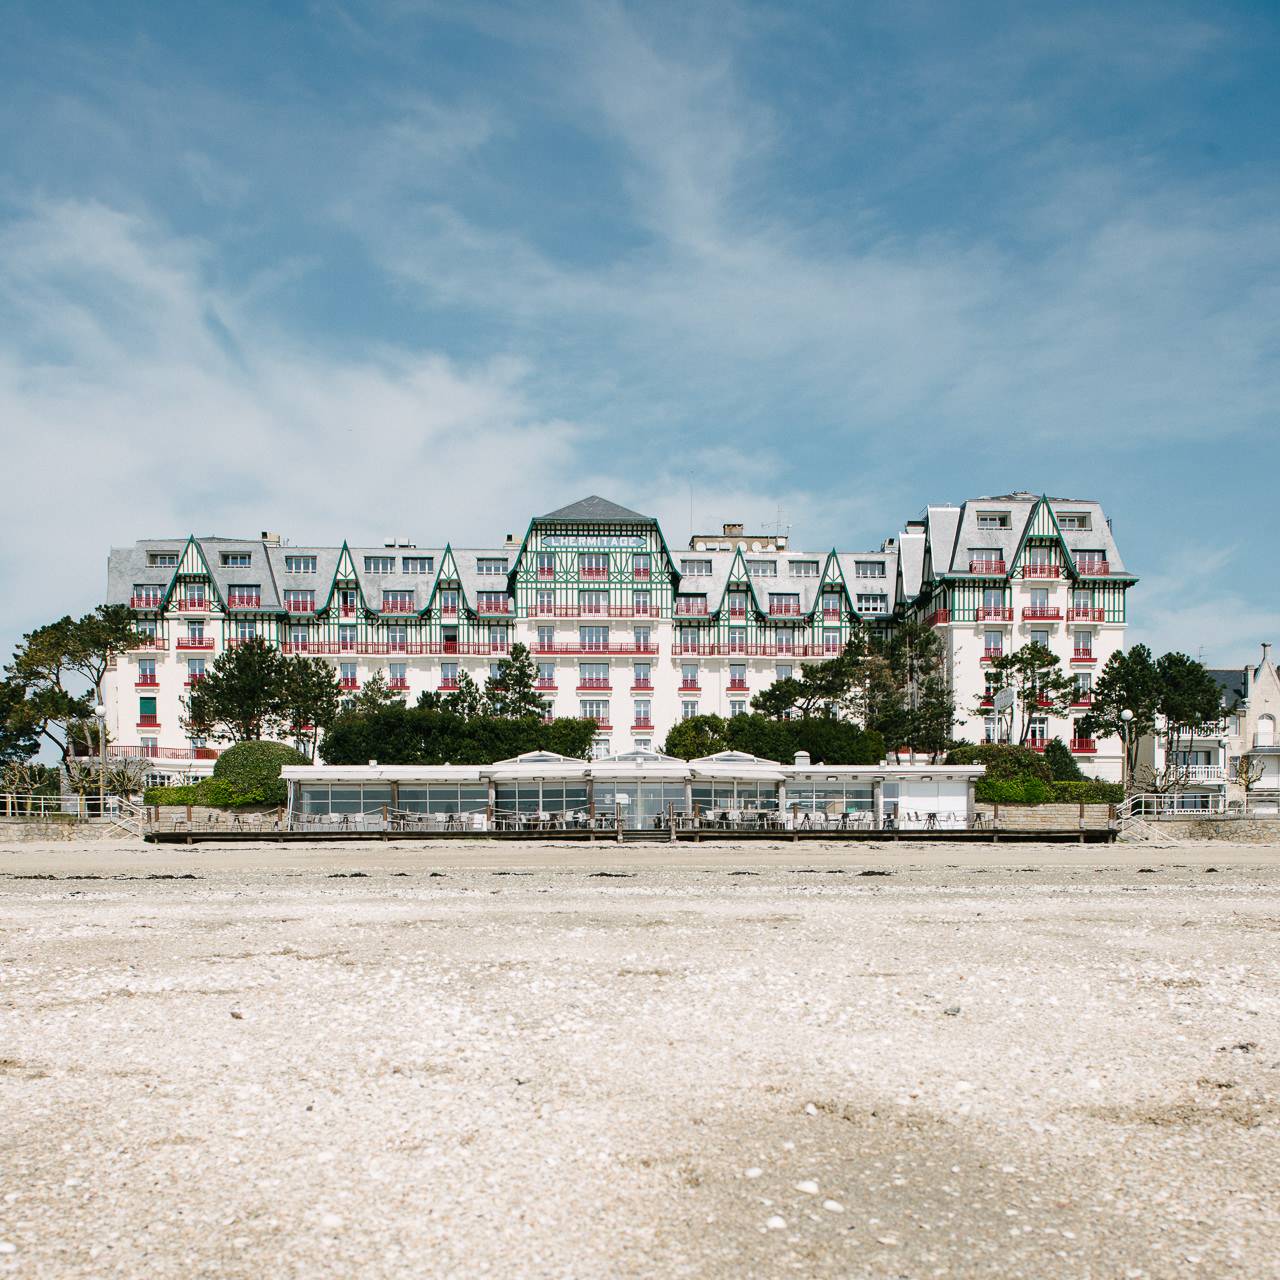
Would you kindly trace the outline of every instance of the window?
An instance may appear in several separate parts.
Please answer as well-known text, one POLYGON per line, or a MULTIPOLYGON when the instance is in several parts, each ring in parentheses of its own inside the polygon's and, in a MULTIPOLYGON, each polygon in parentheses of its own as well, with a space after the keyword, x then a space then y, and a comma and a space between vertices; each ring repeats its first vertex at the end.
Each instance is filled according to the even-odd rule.
POLYGON ((550 626, 539 626, 537 629, 537 642, 538 647, 546 649, 554 648, 554 627, 550 626))
POLYGON ((865 615, 884 615, 888 613, 887 596, 883 594, 868 594, 860 593, 856 596, 858 613, 865 615))
POLYGON ((700 631, 695 627, 684 626, 677 629, 677 644, 682 648, 697 651, 700 641, 700 631))
POLYGON ((1107 568, 1107 556, 1105 550, 1099 549, 1081 549, 1074 553, 1078 569, 1084 573, 1105 573, 1107 568))
POLYGON ((1078 702, 1091 696, 1093 676, 1091 672, 1076 672, 1074 676, 1075 690, 1074 699, 1078 702))
POLYGON ((841 633, 839 629, 829 628, 823 629, 823 648, 825 653, 830 654, 834 654, 839 652, 841 648, 841 633))
POLYGON ((285 571, 292 574, 299 574, 304 573, 313 574, 317 572, 317 557, 313 555, 286 555, 284 559, 285 571))
POLYGON ((634 744, 637 750, 649 751, 652 750, 652 739, 648 738, 636 738, 634 744))
POLYGON ((799 595, 787 593, 775 593, 771 592, 768 596, 768 609, 771 614, 799 614, 800 610, 799 595))
POLYGON ((156 659, 147 658, 138 660, 138 671, 137 682, 141 684, 150 684, 156 682, 156 659))
POLYGON ((553 590, 541 589, 536 592, 535 611, 540 614, 553 615, 555 611, 555 594, 553 590))
POLYGON ((229 553, 224 551, 221 555, 221 563, 224 567, 239 568, 248 568, 251 564, 251 552, 239 552, 229 553))
POLYGON ((178 563, 178 554, 174 552, 149 552, 147 559, 148 567, 176 567, 178 563))
POLYGON ((697 688, 699 685, 699 667, 695 664, 684 664, 681 669, 682 681, 682 686, 688 688, 697 688))
POLYGON ((1047 719, 1043 717, 1033 717, 1029 722, 1028 742, 1043 744, 1047 739, 1047 719))
POLYGON ((712 561, 704 559, 682 559, 681 564, 681 575, 689 577, 710 576, 712 571, 712 561))
POLYGON ((1088 631, 1078 630, 1074 632, 1073 641, 1074 652, 1076 656, 1092 655, 1093 634, 1088 631))
POLYGON ((555 571, 555 554, 551 552, 539 552, 536 556, 536 571, 539 577, 554 577, 555 571))
POLYGON ((579 686, 584 687, 608 688, 610 683, 609 672, 609 667, 607 663, 581 662, 579 666, 579 686))
POLYGON ((415 557, 402 557, 402 572, 407 575, 423 575, 430 574, 433 569, 433 557, 413 556, 415 557))
POLYGON ((509 630, 506 624, 492 625, 488 628, 488 641, 491 651, 505 650, 509 643, 509 630))
POLYGON ((140 726, 155 726, 158 722, 157 709, 157 699, 153 696, 139 697, 139 709, 138 722, 140 726))
POLYGON ((186 583, 184 590, 184 607, 191 608, 205 608, 207 601, 205 583, 196 582, 186 583))
POLYGON ((578 594, 579 611, 584 614, 607 615, 608 611, 608 592, 599 590, 580 590, 578 594))
POLYGON ((729 671, 730 687, 745 686, 746 680, 746 668, 745 664, 730 664, 729 671))
POLYGON ((505 591, 479 591, 477 595, 477 604, 479 612, 490 613, 507 613, 509 598, 505 591))
POLYGON ((795 642, 795 631, 790 628, 779 628, 775 634, 776 646, 779 653, 789 654, 794 652, 795 642))
POLYGON ((747 594, 742 591, 729 592, 728 601, 729 614, 734 617, 745 617, 747 608, 747 594))
POLYGON ((292 612, 313 612, 315 608, 315 592, 311 589, 284 589, 284 601, 286 610, 292 612))
POLYGON ((494 680, 500 679, 500 663, 490 663, 489 670, 489 679, 494 680))
POLYGON ((288 637, 288 642, 291 647, 299 649, 304 649, 308 647, 310 634, 309 629, 305 627, 294 626, 289 628, 288 637))
POLYGON ((645 651, 651 647, 651 628, 643 626, 633 628, 633 640, 636 650, 645 651))
POLYGON ((456 684, 458 677, 458 664, 455 662, 445 662, 441 664, 441 675, 442 683, 449 684, 456 684))
POLYGON ((364 556, 364 571, 369 574, 392 574, 395 569, 395 556, 364 556))
POLYGON ((1056 514, 1059 527, 1063 530, 1088 530, 1091 526, 1090 514, 1086 512, 1060 512, 1056 514))
POLYGON ((556 671, 554 662, 538 663, 538 680, 540 684, 549 685, 555 685, 556 671))
POLYGON ((1038 610, 1047 609, 1049 606, 1049 590, 1046 588, 1031 588, 1029 594, 1029 603, 1032 608, 1038 610))
POLYGON ((203 658, 189 658, 187 661, 187 683, 192 684, 204 678, 206 671, 206 660, 203 658))
POLYGON ((639 590, 633 592, 633 611, 640 616, 649 616, 651 605, 651 593, 647 590, 639 590))
POLYGON ((980 511, 976 515, 976 523, 978 528, 985 528, 1006 529, 1010 527, 1010 512, 980 511))
POLYGON ((477 571, 479 575, 494 576, 505 576, 508 571, 508 562, 506 558, 477 558, 477 571))
POLYGON ((640 724, 647 725, 651 723, 651 702, 646 699, 636 699, 633 704, 633 715, 635 723, 640 724))
POLYGON ((993 715, 984 718, 984 741, 987 743, 994 743, 998 741, 999 726, 997 717, 993 715))
POLYGON ((609 700, 583 699, 580 703, 580 714, 582 718, 588 718, 596 720, 600 724, 610 724, 609 707, 609 700))
POLYGON ((824 612, 841 612, 842 598, 840 591, 835 589, 824 589, 822 593, 821 604, 824 612))
POLYGON ((579 574, 584 577, 601 578, 607 577, 609 566, 609 557, 607 553, 584 552, 579 554, 578 559, 579 574))
POLYGON ((386 641, 389 652, 402 652, 407 651, 408 639, 408 629, 403 625, 392 625, 385 628, 386 641))
POLYGON ((357 668, 355 662, 344 662, 339 664, 339 682, 343 688, 352 689, 357 688, 357 668))
POLYGON ((984 635, 984 656, 990 658, 1001 656, 1003 649, 1003 634, 999 631, 987 630, 984 635))
POLYGON ((772 559, 764 560, 755 559, 746 561, 748 571, 753 578, 760 577, 777 577, 777 561, 772 559))
POLYGON ((457 589, 444 589, 439 592, 439 607, 442 614, 456 615, 459 607, 459 593, 457 589))
POLYGON ((819 563, 815 560, 794 560, 789 563, 791 576, 804 577, 817 577, 819 570, 819 563))
POLYGON ((687 720, 698 716, 698 703, 695 701, 683 701, 681 704, 681 715, 682 719, 687 720))
POLYGON ((1005 608, 1005 594, 1003 588, 984 588, 983 593, 983 609, 988 610, 1001 610, 1005 608))
POLYGON ((742 626, 731 626, 728 631, 728 648, 730 653, 739 654, 745 654, 747 643, 747 629, 742 626))
POLYGON ((1090 611, 1093 607, 1093 592, 1087 589, 1082 590, 1077 589, 1072 591, 1071 604, 1072 609, 1081 612, 1090 611))
POLYGON ((261 604, 261 589, 259 584, 242 584, 229 586, 228 591, 228 604, 230 608, 259 608, 261 604))
POLYGON ((1032 629, 1029 634, 1029 642, 1047 648, 1049 647, 1050 639, 1050 634, 1048 630, 1040 629, 1032 629))
POLYGON ((136 630, 137 635, 141 638, 153 640, 157 637, 157 622, 153 619, 137 620, 134 625, 136 630))
POLYGON ((633 665, 633 685, 637 687, 647 687, 651 682, 651 664, 647 662, 638 662, 633 665))
POLYGON ((648 579, 651 575, 651 557, 648 553, 632 555, 632 572, 634 577, 648 579))
POLYGON ((579 626, 579 640, 581 647, 588 650, 607 651, 609 640, 609 628, 605 626, 579 626))
POLYGON ((794 668, 790 665, 782 664, 775 666, 775 680, 793 679, 793 674, 794 668))
POLYGON ((354 651, 357 640, 357 628, 353 625, 339 625, 337 632, 339 650, 346 651, 354 651))
POLYGON ((886 578, 886 567, 883 561, 855 561, 855 578, 886 578))
POLYGON ((403 662, 391 662, 388 667, 390 688, 407 688, 407 664, 403 662))
POLYGON ((155 609, 160 607, 164 589, 159 584, 134 584, 131 601, 131 607, 138 608, 155 609))
POLYGON ((204 622, 200 621, 191 621, 186 624, 187 639, 188 643, 194 642, 203 643, 205 638, 204 622))
POLYGON ((731 700, 730 705, 730 717, 734 717, 746 714, 746 702, 742 700, 731 700))

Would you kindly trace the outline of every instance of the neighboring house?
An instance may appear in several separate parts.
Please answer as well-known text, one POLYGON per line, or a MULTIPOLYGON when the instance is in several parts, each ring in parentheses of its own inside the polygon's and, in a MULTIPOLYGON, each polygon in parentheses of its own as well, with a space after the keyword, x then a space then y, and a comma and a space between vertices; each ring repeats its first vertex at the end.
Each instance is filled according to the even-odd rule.
POLYGON ((1272 660, 1270 643, 1263 643, 1260 662, 1230 669, 1210 669, 1209 673, 1222 689, 1222 718, 1174 745, 1161 735, 1143 740, 1138 767, 1177 782, 1182 794, 1181 807, 1204 808, 1244 804, 1247 792, 1248 807, 1263 813, 1280 813, 1280 677, 1272 660))

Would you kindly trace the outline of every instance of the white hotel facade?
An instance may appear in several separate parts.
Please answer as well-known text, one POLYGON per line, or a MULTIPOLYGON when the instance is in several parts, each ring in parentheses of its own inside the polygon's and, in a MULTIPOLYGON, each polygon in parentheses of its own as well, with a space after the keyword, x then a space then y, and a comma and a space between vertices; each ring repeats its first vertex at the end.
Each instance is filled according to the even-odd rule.
POLYGON ((481 684, 516 641, 531 649, 552 714, 596 718, 599 754, 660 748, 671 724, 690 715, 746 713, 753 695, 805 665, 838 654, 858 621, 887 630, 905 616, 923 619, 942 634, 959 715, 956 735, 974 741, 998 735, 997 719, 979 706, 991 657, 1036 639, 1058 654, 1077 681, 1078 697, 1067 717, 1041 717, 1032 729, 1036 742, 1062 736, 1089 775, 1120 777, 1119 743, 1087 740, 1074 725, 1088 707, 1092 675, 1123 642, 1128 576, 1099 504, 1019 493, 933 507, 873 551, 796 551, 785 535, 750 534, 734 523, 672 551, 656 520, 595 496, 531 520, 525 535, 488 548, 425 547, 398 537, 380 546, 293 546, 266 532, 256 539, 150 539, 110 551, 107 600, 135 611, 139 645, 116 661, 103 683, 111 750, 152 761, 155 773, 175 776, 208 772, 218 748, 188 737, 182 727, 184 698, 219 652, 257 635, 290 653, 331 658, 345 689, 356 690, 378 670, 412 704, 424 690, 450 690, 464 669, 481 684))

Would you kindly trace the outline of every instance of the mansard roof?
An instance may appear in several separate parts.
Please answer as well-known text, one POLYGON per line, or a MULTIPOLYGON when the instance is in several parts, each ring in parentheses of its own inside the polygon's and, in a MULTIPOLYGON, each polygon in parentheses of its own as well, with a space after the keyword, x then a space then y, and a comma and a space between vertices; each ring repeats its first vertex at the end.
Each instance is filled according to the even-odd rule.
POLYGON ((591 495, 571 504, 536 518, 536 523, 564 523, 568 524, 591 523, 616 524, 655 524, 657 519, 636 512, 597 495, 591 495))
POLYGON ((1242 669, 1208 669, 1207 675, 1222 689, 1222 699, 1224 708, 1230 708, 1247 701, 1246 688, 1246 670, 1242 669))

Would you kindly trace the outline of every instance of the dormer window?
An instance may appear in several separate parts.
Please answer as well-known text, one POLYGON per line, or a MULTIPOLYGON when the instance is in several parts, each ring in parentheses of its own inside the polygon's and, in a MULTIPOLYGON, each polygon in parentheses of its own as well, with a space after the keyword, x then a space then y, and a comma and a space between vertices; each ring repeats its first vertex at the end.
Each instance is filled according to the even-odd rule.
POLYGON ((886 569, 884 561, 855 561, 855 578, 886 578, 886 569))
POLYGON ((712 571, 712 564, 711 560, 695 559, 682 559, 681 564, 681 575, 689 577, 710 576, 712 571))
POLYGON ((1061 512, 1056 514, 1059 526, 1063 531, 1072 530, 1089 530, 1091 526, 1090 514, 1086 512, 1061 512))
POLYGON ((777 577, 777 560, 756 560, 748 560, 746 563, 748 571, 753 578, 760 577, 777 577))
POLYGON ((1006 529, 1010 527, 1010 516, 1008 512, 998 512, 989 511, 985 512, 978 512, 976 518, 977 528, 983 528, 1006 529))
POLYGON ((477 571, 479 575, 494 576, 505 576, 508 571, 508 561, 504 558, 477 558, 477 571))
POLYGON ((433 557, 414 556, 416 557, 402 557, 402 572, 407 575, 424 575, 432 572, 433 564, 433 557))
POLYGON ((817 577, 819 570, 819 566, 817 560, 794 560, 789 563, 791 576, 806 577, 817 577))
POLYGON ((178 563, 178 554, 174 552, 149 552, 147 559, 148 567, 176 567, 178 563))
POLYGON ((374 575, 391 574, 395 572, 395 556, 364 556, 364 571, 368 574, 374 575))
POLYGON ((249 568, 251 564, 251 552, 237 552, 231 553, 225 552, 221 554, 222 567, 233 568, 249 568))
POLYGON ((230 608, 247 608, 256 609, 261 607, 261 589, 259 584, 243 584, 241 585, 233 585, 228 588, 228 604, 230 608))
POLYGON ((317 573, 317 557, 313 555, 287 555, 284 559, 285 571, 290 574, 299 573, 317 573))

